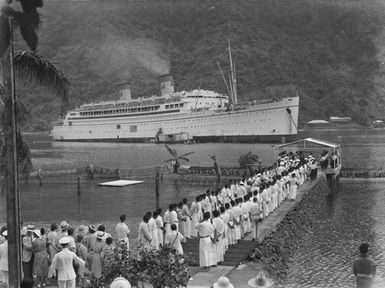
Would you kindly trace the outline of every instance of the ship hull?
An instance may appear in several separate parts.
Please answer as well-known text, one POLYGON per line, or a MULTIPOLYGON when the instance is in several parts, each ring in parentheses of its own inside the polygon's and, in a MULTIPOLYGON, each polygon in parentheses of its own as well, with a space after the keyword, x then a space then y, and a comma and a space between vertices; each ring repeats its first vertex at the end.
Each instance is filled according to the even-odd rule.
POLYGON ((292 98, 286 98, 281 101, 262 104, 245 106, 229 111, 184 111, 176 110, 167 114, 145 115, 141 117, 116 117, 85 119, 80 118, 65 122, 61 125, 53 126, 51 133, 54 140, 61 141, 91 141, 114 142, 183 142, 187 141, 206 142, 229 142, 233 143, 268 142, 281 142, 284 136, 286 142, 295 138, 297 133, 299 97, 292 98))
POLYGON ((192 139, 182 140, 171 140, 167 141, 161 140, 160 141, 153 138, 118 138, 82 139, 56 139, 56 141, 63 142, 93 142, 126 143, 190 143, 188 144, 197 143, 273 143, 292 142, 297 140, 297 135, 287 134, 289 135, 247 135, 239 136, 241 135, 227 136, 215 136, 193 137, 192 139))

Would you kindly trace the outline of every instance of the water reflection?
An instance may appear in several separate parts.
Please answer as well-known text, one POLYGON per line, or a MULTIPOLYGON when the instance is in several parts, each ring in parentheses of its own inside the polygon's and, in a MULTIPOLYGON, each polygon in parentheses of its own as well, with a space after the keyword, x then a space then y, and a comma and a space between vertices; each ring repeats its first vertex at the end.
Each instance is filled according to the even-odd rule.
POLYGON ((309 235, 303 246, 295 256, 286 282, 282 287, 301 287, 305 288, 322 287, 354 287, 354 278, 352 274, 352 262, 358 254, 358 247, 363 242, 369 242, 372 247, 372 254, 378 265, 378 276, 377 282, 381 287, 385 287, 385 283, 381 278, 385 271, 383 254, 385 241, 385 234, 384 230, 385 214, 384 210, 385 198, 382 188, 385 182, 381 180, 349 181, 344 180, 341 184, 341 191, 328 200, 329 208, 316 222, 313 231, 309 235))

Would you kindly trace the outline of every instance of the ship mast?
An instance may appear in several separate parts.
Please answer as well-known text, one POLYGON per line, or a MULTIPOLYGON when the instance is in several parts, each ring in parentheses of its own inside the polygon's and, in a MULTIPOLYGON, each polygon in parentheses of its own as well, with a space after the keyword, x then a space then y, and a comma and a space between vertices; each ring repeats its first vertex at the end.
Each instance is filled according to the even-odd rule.
POLYGON ((231 72, 230 71, 231 77, 230 90, 232 90, 232 97, 234 100, 234 104, 237 104, 237 88, 236 84, 235 67, 235 63, 233 63, 231 52, 230 39, 228 39, 228 46, 230 62, 231 72))

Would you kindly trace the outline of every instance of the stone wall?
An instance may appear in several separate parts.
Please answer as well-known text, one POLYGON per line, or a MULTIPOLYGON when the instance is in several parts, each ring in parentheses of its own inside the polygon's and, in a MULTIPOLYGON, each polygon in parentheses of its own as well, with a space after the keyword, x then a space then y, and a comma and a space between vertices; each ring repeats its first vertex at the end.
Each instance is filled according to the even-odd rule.
POLYGON ((314 220, 327 210, 326 207, 330 193, 325 176, 321 176, 313 187, 306 191, 302 198, 286 215, 277 227, 270 234, 266 236, 264 241, 256 248, 251 258, 263 265, 264 269, 268 274, 277 279, 281 279, 287 276, 289 269, 290 260, 294 254, 298 251, 307 237, 308 233, 313 227, 314 220))

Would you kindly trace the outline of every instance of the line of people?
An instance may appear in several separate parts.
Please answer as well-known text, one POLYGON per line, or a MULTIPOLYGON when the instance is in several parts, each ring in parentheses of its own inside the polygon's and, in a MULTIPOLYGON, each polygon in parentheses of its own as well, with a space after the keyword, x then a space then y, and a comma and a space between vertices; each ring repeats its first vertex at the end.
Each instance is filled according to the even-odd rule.
MULTIPOLYGON (((238 181, 233 180, 216 191, 207 190, 205 194, 197 195, 190 205, 186 197, 177 204, 171 204, 162 216, 162 208, 145 214, 139 226, 137 244, 148 249, 156 249, 166 244, 173 246, 179 253, 183 254, 182 244, 190 238, 199 237, 200 241, 199 254, 199 265, 208 268, 224 261, 224 256, 229 247, 235 245, 249 233, 254 241, 258 239, 258 222, 262 221, 286 200, 295 201, 298 186, 302 185, 306 180, 315 178, 317 166, 313 157, 304 158, 299 154, 281 153, 275 165, 269 169, 238 181)), ((86 276, 91 275, 100 278, 105 267, 114 263, 108 263, 109 255, 114 252, 116 243, 123 241, 130 251, 130 230, 126 223, 126 215, 120 215, 120 221, 115 228, 116 236, 114 240, 105 230, 105 226, 81 225, 75 229, 69 225, 66 221, 62 221, 59 226, 53 223, 47 235, 44 228, 37 229, 32 225, 24 226, 22 232, 22 260, 24 279, 35 283, 36 287, 42 287, 46 286, 48 276, 55 275, 58 280, 70 283, 68 287, 74 287, 75 278, 81 287, 86 286, 86 276), (81 260, 67 267, 60 273, 56 273, 55 258, 62 251, 64 246, 69 251, 72 258, 77 257, 81 260)), ((6 241, 6 227, 2 227, 0 239, 0 281, 7 282, 7 272, 8 266, 4 264, 7 258, 3 252, 6 241)))

